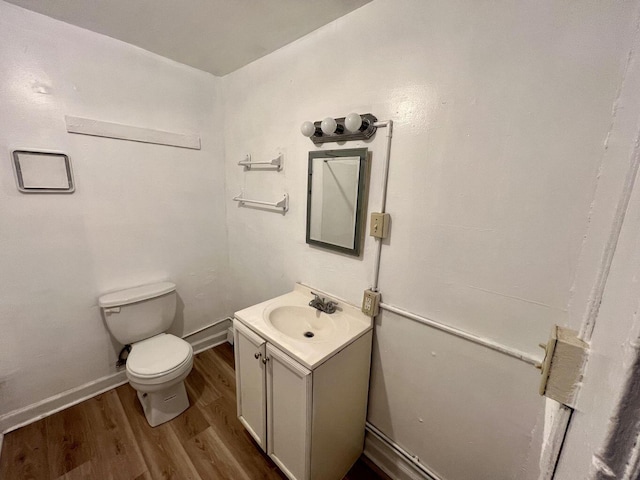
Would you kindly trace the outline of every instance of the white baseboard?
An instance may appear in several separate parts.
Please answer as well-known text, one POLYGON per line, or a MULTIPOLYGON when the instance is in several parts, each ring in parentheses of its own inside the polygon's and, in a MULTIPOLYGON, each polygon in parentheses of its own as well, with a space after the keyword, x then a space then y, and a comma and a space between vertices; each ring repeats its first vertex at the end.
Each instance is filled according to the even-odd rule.
POLYGON ((233 325, 231 325, 227 330, 227 342, 231 344, 232 345, 234 345, 234 334, 233 325))
MULTIPOLYGON (((22 408, 17 409, 0 416, 0 433, 5 434, 34 422, 84 401, 128 382, 124 369, 116 373, 92 381, 22 408)), ((196 354, 223 343, 227 342, 227 331, 229 319, 224 319, 215 322, 211 325, 186 336, 185 340, 190 342, 196 354)))
POLYGON ((126 374, 124 370, 95 380, 53 396, 36 403, 27 406, 10 412, 0 417, 0 430, 5 434, 39 420, 50 415, 119 386, 127 382, 126 374))
POLYGON ((397 452, 387 443, 382 439, 371 432, 367 430, 365 438, 364 455, 392 479, 397 480, 440 480, 437 476, 433 476, 421 471, 405 458, 397 452))
POLYGON ((226 342, 227 340, 227 329, 231 321, 230 317, 218 321, 207 327, 206 328, 185 336, 185 340, 189 341, 193 348, 195 354, 199 353, 203 351, 226 342))

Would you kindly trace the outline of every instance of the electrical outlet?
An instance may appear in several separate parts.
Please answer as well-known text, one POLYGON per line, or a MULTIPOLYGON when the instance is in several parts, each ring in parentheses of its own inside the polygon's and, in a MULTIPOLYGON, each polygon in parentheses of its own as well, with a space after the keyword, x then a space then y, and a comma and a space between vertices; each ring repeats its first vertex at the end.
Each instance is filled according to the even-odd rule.
POLYGON ((374 237, 382 239, 387 238, 388 234, 390 219, 390 215, 387 213, 371 213, 370 228, 370 235, 374 237))
POLYGON ((375 292, 369 289, 365 290, 363 299, 362 308, 362 312, 366 315, 371 317, 375 317, 379 312, 379 305, 381 296, 380 292, 375 292))

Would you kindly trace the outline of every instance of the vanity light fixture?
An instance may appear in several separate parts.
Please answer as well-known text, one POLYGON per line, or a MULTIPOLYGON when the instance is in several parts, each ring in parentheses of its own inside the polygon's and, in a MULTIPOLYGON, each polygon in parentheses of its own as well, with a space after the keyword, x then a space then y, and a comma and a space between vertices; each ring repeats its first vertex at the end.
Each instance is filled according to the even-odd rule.
POLYGON ((354 112, 352 112, 345 117, 345 126, 348 131, 353 133, 358 132, 366 131, 370 124, 370 120, 366 118, 363 120, 362 116, 354 112))
POLYGON ((335 119, 327 117, 321 121, 321 129, 324 134, 329 135, 336 133, 338 134, 344 132, 344 129, 343 125, 338 125, 335 119))
POLYGON ((313 122, 309 121, 305 121, 301 126, 300 130, 303 135, 307 137, 311 137, 315 135, 321 136, 322 132, 320 128, 316 127, 313 122))
POLYGON ((365 114, 351 113, 345 117, 335 118, 327 117, 321 121, 312 122, 306 120, 301 126, 301 133, 305 136, 310 138, 315 144, 319 144, 329 142, 343 142, 353 140, 364 140, 372 137, 378 128, 374 125, 378 118, 369 113, 365 114))

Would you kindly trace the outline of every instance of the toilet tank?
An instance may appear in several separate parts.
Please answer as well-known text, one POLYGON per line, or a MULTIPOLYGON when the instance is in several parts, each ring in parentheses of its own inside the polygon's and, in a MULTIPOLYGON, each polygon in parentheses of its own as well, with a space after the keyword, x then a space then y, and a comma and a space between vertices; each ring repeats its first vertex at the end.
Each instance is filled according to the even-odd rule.
POLYGON ((155 283, 110 293, 99 297, 98 303, 101 308, 106 325, 113 337, 123 344, 130 344, 159 334, 167 330, 173 322, 176 311, 176 285, 170 282, 155 283))

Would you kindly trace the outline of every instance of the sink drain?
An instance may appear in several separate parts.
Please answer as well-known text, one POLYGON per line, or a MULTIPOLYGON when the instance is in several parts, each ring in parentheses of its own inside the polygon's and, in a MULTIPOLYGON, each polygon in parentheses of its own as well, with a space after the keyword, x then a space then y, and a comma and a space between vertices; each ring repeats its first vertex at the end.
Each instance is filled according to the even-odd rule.
POLYGON ((308 338, 310 338, 314 337, 314 333, 310 331, 308 331, 304 333, 304 336, 308 338))

